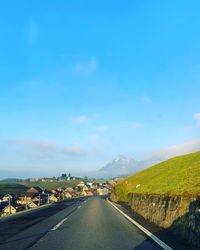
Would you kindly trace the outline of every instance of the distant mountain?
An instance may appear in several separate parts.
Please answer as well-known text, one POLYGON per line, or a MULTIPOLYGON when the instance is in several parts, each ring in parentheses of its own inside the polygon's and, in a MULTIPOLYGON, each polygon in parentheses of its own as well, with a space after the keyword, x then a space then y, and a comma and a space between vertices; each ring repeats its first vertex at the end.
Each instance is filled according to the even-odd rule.
POLYGON ((146 164, 142 161, 137 161, 132 158, 128 158, 124 156, 121 155, 117 157, 111 162, 110 162, 105 166, 98 171, 98 175, 104 178, 113 177, 123 176, 127 176, 135 173, 139 171, 144 168, 145 168, 146 164))
POLYGON ((146 168, 154 165, 166 160, 174 157, 191 153, 196 152, 200 152, 200 138, 197 139, 187 143, 174 145, 158 150, 157 150, 146 155, 143 159, 143 161, 137 161, 132 158, 127 158, 121 155, 117 157, 112 161, 95 173, 96 176, 101 178, 105 178, 131 175, 142 170, 146 168))

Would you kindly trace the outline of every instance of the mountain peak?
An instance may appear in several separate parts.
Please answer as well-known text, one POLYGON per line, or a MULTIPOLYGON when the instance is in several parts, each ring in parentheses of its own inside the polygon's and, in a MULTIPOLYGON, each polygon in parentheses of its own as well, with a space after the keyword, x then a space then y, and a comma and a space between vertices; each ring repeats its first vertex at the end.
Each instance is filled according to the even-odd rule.
POLYGON ((139 162, 130 157, 129 158, 122 155, 118 155, 114 160, 110 162, 105 166, 98 171, 104 176, 114 176, 114 177, 122 175, 128 176, 126 175, 132 174, 138 171, 138 167, 141 167, 141 162, 139 162))
POLYGON ((123 161, 127 159, 126 157, 122 155, 119 155, 115 158, 114 158, 113 162, 123 161))

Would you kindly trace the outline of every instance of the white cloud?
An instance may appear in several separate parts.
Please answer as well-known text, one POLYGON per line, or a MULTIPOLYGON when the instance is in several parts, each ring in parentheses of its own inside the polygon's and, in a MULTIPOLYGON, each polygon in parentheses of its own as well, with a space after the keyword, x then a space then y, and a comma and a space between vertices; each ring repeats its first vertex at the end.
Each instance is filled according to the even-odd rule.
POLYGON ((88 123, 89 122, 89 118, 87 116, 83 115, 79 116, 70 118, 70 121, 73 123, 77 124, 81 124, 88 123))
POLYGON ((37 40, 39 31, 38 27, 35 21, 32 20, 30 23, 29 28, 29 42, 31 45, 37 40))
POLYGON ((181 144, 173 145, 160 150, 158 150, 147 155, 146 158, 147 159, 149 163, 148 165, 152 165, 165 160, 178 156, 195 152, 200 151, 200 138, 193 140, 193 141, 181 144))
POLYGON ((83 148, 79 145, 65 146, 65 147, 57 145, 56 143, 49 141, 37 141, 30 139, 16 139, 14 140, 9 140, 5 141, 7 144, 21 146, 28 150, 29 151, 29 155, 36 157, 42 158, 46 158, 46 157, 55 155, 56 154, 60 154, 68 156, 81 156, 84 152, 83 148))
POLYGON ((194 116, 195 120, 197 120, 197 123, 199 127, 200 125, 200 113, 196 113, 194 116))
POLYGON ((65 153, 73 156, 78 156, 83 154, 83 147, 79 145, 71 145, 73 146, 63 148, 62 150, 64 154, 65 153))
POLYGON ((84 74, 89 74, 93 73, 96 69, 96 61, 93 59, 90 60, 85 62, 77 63, 75 67, 76 72, 84 74))

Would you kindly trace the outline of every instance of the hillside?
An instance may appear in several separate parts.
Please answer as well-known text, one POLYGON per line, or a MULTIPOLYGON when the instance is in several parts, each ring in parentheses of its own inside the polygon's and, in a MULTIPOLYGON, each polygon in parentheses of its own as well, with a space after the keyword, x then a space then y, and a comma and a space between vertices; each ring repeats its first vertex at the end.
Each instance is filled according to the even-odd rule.
POLYGON ((76 180, 75 181, 71 180, 73 181, 66 181, 56 182, 58 181, 52 182, 23 182, 19 184, 20 183, 8 183, 4 182, 0 183, 0 195, 11 194, 15 194, 19 196, 20 195, 26 192, 27 189, 34 186, 38 186, 41 188, 45 188, 49 190, 58 188, 59 187, 75 187, 78 183, 80 181, 76 180))
POLYGON ((36 182, 22 182, 23 185, 29 187, 37 186, 41 188, 45 188, 49 190, 58 188, 59 187, 75 187, 79 182, 79 180, 74 180, 68 181, 62 180, 64 181, 44 182, 40 182, 42 181, 36 182))
POLYGON ((200 152, 190 154, 173 158, 155 165, 144 170, 140 172, 126 178, 119 182, 115 186, 115 193, 118 200, 123 201, 127 201, 128 193, 156 194, 175 195, 200 195, 200 152))
POLYGON ((21 184, 15 183, 0 183, 0 195, 11 194, 20 195, 25 192, 27 192, 25 191, 29 188, 26 186, 21 184))

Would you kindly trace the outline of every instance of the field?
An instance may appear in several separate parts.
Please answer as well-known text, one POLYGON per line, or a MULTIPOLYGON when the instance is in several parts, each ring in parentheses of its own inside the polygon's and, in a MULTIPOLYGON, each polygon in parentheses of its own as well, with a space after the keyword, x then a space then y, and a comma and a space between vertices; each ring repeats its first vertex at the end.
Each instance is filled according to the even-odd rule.
POLYGON ((27 192, 25 191, 29 188, 27 186, 17 183, 0 183, 0 195, 11 194, 16 194, 18 196, 25 192, 27 192))
POLYGON ((80 182, 77 180, 73 181, 66 181, 56 182, 58 181, 52 182, 30 182, 12 183, 3 183, 5 182, 0 183, 0 195, 10 194, 14 194, 18 196, 26 192, 27 189, 34 186, 38 186, 42 188, 44 187, 45 188, 48 190, 57 189, 55 188, 62 187, 74 187, 80 182))
POLYGON ((69 181, 62 181, 46 182, 40 182, 42 181, 36 182, 24 182, 20 183, 28 187, 39 186, 40 188, 44 188, 43 187, 47 189, 48 190, 57 189, 55 188, 62 187, 74 187, 81 181, 77 180, 73 180, 69 181))
POLYGON ((115 192, 119 201, 128 201, 128 193, 154 194, 175 195, 195 196, 200 195, 200 152, 190 154, 173 158, 155 165, 142 171, 127 178, 119 182, 115 185, 115 192))

